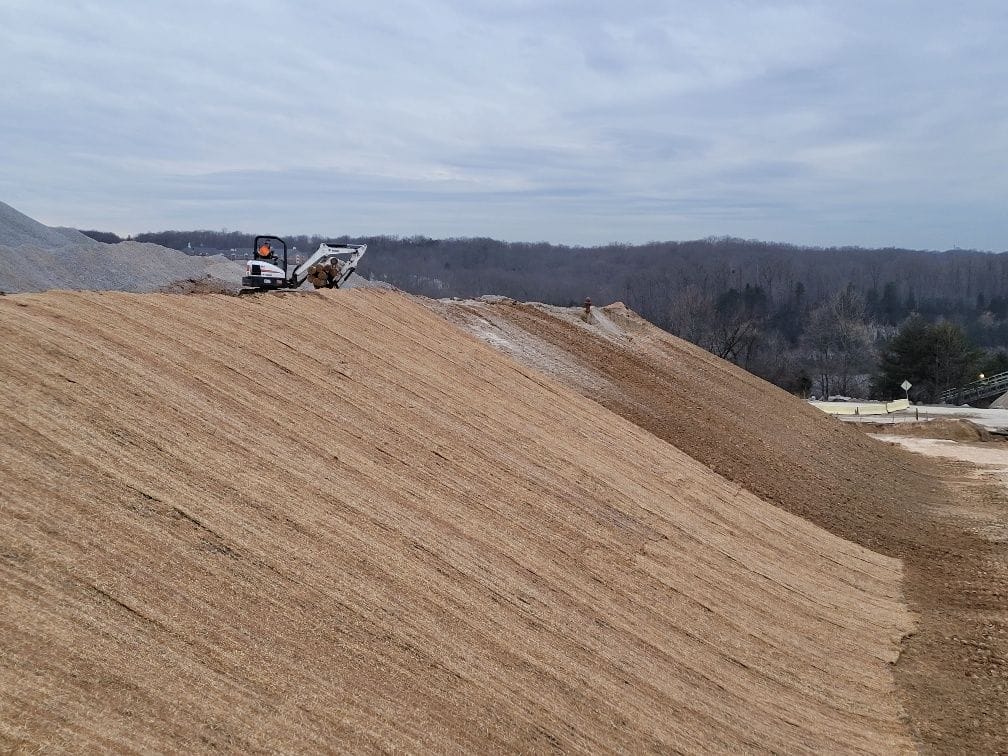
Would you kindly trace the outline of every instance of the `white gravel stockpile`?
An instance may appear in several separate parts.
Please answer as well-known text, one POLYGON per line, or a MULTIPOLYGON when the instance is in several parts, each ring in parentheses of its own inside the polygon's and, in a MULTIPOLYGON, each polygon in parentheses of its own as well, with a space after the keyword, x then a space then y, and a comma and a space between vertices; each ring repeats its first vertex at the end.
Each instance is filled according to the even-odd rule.
POLYGON ((28 245, 57 248, 69 245, 84 246, 92 246, 100 244, 76 230, 68 228, 55 228, 46 226, 23 214, 1 201, 0 203, 0 242, 4 247, 15 248, 28 245))
POLYGON ((158 289, 177 281, 212 278, 238 288, 244 266, 221 256, 195 257, 154 244, 127 242, 110 245, 95 241, 74 230, 48 227, 0 202, 0 291, 12 293, 53 289, 70 289, 148 291, 158 289))

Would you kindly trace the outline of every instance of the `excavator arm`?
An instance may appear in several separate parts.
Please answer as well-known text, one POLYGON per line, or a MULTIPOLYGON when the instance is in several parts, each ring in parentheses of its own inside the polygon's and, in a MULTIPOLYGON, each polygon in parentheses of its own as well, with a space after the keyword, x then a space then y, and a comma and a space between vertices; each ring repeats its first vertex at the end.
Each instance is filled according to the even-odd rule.
POLYGON ((341 288, 356 269, 367 248, 366 244, 353 245, 322 242, 316 251, 307 260, 292 271, 288 283, 289 288, 297 288, 307 280, 317 288, 341 288))

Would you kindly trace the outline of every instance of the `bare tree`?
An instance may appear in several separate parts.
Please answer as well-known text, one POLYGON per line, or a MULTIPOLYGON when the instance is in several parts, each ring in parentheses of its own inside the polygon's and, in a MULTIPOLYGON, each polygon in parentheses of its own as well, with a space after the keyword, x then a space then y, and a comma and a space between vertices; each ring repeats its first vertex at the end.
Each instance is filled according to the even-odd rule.
POLYGON ((874 357, 867 324, 864 299, 851 285, 835 294, 811 313, 809 326, 805 335, 804 344, 815 372, 820 395, 860 393, 867 387, 866 373, 870 370, 874 357))

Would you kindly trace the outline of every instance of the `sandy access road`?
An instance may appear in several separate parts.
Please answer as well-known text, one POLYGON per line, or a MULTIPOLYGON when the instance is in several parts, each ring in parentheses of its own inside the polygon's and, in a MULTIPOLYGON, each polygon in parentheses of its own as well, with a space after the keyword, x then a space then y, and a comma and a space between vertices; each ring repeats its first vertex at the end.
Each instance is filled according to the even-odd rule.
POLYGON ((994 525, 1008 514, 1008 500, 1002 488, 974 478, 958 464, 919 456, 881 442, 715 356, 657 328, 619 304, 595 308, 587 321, 580 309, 514 302, 498 297, 475 301, 434 301, 428 305, 494 347, 618 413, 760 497, 854 542, 905 561, 905 589, 911 607, 921 618, 917 632, 906 640, 896 671, 901 696, 910 715, 910 727, 922 751, 944 753, 1008 752, 1008 550, 960 514, 969 510, 994 525))
POLYGON ((891 673, 901 637, 913 627, 900 592, 900 564, 768 504, 636 425, 468 336, 411 299, 391 292, 351 291, 253 297, 51 293, 0 297, 0 376, 10 401, 0 405, 0 595, 0 743, 4 749, 195 751, 591 751, 847 751, 893 753, 913 750, 891 673), (250 323, 286 323, 278 337, 249 339, 250 323))
MULTIPOLYGON (((963 471, 964 479, 994 480, 1008 492, 1008 443, 974 443, 943 439, 873 434, 879 440, 897 445, 921 455, 970 463, 970 468, 963 471)), ((1004 544, 1008 554, 1008 508, 997 498, 990 499, 981 507, 974 496, 965 507, 956 502, 942 508, 943 515, 960 519, 963 528, 974 531, 982 537, 995 543, 1004 544)), ((1008 602, 1006 600, 1002 617, 1004 623, 1008 625, 1008 602)), ((1003 685, 1008 706, 1008 678, 1003 685)), ((998 628, 999 634, 1008 634, 1008 629, 998 628)))

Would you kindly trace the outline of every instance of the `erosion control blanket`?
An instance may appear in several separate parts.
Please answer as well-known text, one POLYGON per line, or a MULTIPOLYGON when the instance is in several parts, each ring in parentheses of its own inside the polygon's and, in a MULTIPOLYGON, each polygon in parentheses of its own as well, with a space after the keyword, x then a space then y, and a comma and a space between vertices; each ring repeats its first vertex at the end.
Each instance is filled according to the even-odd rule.
POLYGON ((0 746, 76 750, 403 750, 415 752, 721 750, 910 752, 890 669, 911 622, 900 591, 900 562, 851 543, 763 501, 641 428, 467 335, 415 301, 393 292, 357 290, 251 297, 62 293, 0 297, 0 376, 6 395, 0 415, 0 746))

